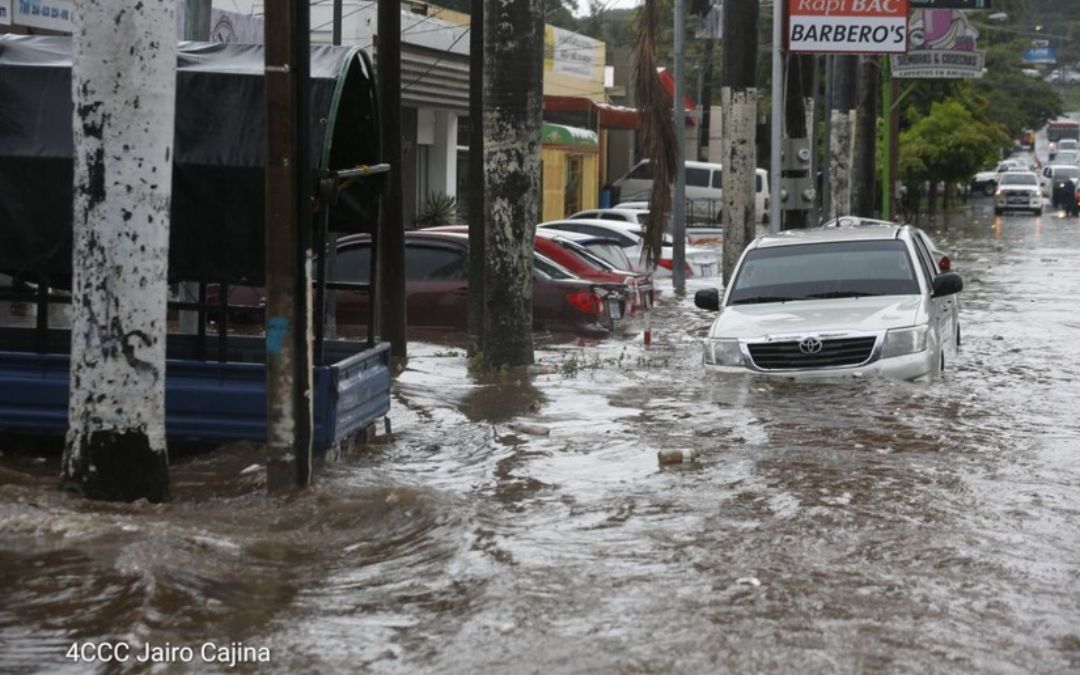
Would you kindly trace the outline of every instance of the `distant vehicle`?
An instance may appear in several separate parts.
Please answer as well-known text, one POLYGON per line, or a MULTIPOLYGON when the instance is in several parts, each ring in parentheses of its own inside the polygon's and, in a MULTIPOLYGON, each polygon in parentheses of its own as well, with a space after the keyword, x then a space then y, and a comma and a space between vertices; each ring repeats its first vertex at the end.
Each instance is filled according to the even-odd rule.
POLYGON ((1015 171, 1002 174, 998 189, 995 193, 995 215, 1001 215, 1007 211, 1030 211, 1040 217, 1043 212, 1043 193, 1040 187, 1037 175, 1032 172, 1021 172, 1015 171))
POLYGON ((997 185, 1001 175, 1008 171, 1027 170, 1028 168, 1023 160, 1017 159, 1008 159, 1000 162, 991 170, 977 173, 971 183, 970 188, 972 192, 982 192, 988 196, 992 196, 997 189, 997 185))
POLYGON ((1062 138, 1057 144, 1058 151, 1073 150, 1073 151, 1080 150, 1080 140, 1069 138, 1062 138))
POLYGON ((1055 165, 1046 166, 1042 172, 1041 186, 1044 193, 1050 196, 1052 208, 1070 211, 1075 208, 1075 195, 1077 187, 1080 182, 1080 166, 1072 165, 1055 165))
MULTIPOLYGON (((634 262, 634 270, 645 271, 645 265, 642 259, 642 236, 645 226, 626 220, 571 217, 570 218, 541 223, 536 231, 547 229, 593 234, 597 237, 606 237, 617 238, 620 232, 625 239, 621 240, 627 256, 634 262)), ((711 276, 719 272, 719 264, 715 252, 694 246, 686 246, 686 272, 688 276, 711 276)), ((661 255, 653 274, 660 278, 671 275, 673 265, 674 243, 670 234, 664 234, 661 255)))
MULTIPOLYGON (((720 222, 722 213, 722 164, 716 163, 685 161, 686 179, 686 198, 689 203, 687 216, 689 221, 701 221, 720 222)), ((647 202, 651 193, 653 184, 651 164, 649 160, 642 160, 625 176, 617 180, 614 185, 619 191, 620 201, 647 202)), ((766 169, 755 169, 755 216, 759 222, 767 222, 768 213, 769 178, 766 169)))
MULTIPOLYGON (((825 222, 821 227, 826 228, 867 227, 900 227, 898 223, 876 219, 854 216, 843 216, 825 222)), ((912 228, 913 233, 922 240, 923 244, 931 254, 931 258, 935 261, 940 273, 952 271, 952 262, 950 257, 944 252, 937 248, 933 241, 924 230, 917 228, 912 228)))
POLYGON ((1047 137, 1049 143, 1056 144, 1063 139, 1075 139, 1080 140, 1080 122, 1069 120, 1060 120, 1058 121, 1050 122, 1047 127, 1047 137))
POLYGON ((1018 145, 1023 148, 1031 150, 1035 149, 1036 140, 1036 136, 1035 132, 1027 128, 1026 130, 1022 131, 1017 140, 1018 145))
POLYGON ((1077 165, 1080 161, 1080 151, 1076 150, 1069 150, 1059 149, 1052 161, 1054 164, 1065 165, 1077 165))
POLYGON ((722 298, 716 288, 699 291, 694 299, 698 308, 721 312, 712 325, 703 346, 705 369, 713 372, 742 373, 799 378, 804 377, 881 375, 906 380, 926 379, 941 373, 957 352, 960 330, 956 296, 964 284, 955 272, 939 273, 915 228, 894 226, 796 230, 758 238, 746 248, 722 298))

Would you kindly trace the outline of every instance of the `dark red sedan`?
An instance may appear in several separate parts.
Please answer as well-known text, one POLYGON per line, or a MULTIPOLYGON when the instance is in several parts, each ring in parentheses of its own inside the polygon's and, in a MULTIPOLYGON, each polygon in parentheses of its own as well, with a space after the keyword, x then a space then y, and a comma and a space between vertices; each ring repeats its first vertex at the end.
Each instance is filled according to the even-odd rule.
MULTIPOLYGON (((467 330, 468 300, 468 234, 453 232, 415 231, 406 233, 405 257, 407 320, 409 326, 460 331, 467 330)), ((607 335, 626 312, 625 299, 619 284, 578 278, 563 267, 538 253, 534 259, 533 302, 534 329, 597 336, 607 335)), ((329 278, 334 281, 365 284, 370 280, 371 243, 368 235, 352 235, 339 239, 334 273, 329 278)), ((336 321, 339 325, 364 326, 368 316, 368 290, 335 290, 336 321)), ((252 314, 252 307, 261 307, 265 295, 262 288, 230 286, 230 317, 239 320, 252 314)), ((210 294, 212 304, 216 290, 212 288, 210 294)))

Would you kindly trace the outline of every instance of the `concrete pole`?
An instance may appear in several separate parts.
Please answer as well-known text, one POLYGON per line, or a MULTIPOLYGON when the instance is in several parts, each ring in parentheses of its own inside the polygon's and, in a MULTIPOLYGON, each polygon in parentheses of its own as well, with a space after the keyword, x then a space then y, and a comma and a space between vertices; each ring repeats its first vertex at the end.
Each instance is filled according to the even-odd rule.
POLYGON ((166 310, 177 55, 175 0, 132 4, 124 0, 86 0, 76 13, 72 42, 72 74, 74 166, 72 317, 68 430, 61 471, 62 484, 90 498, 162 501, 168 498, 168 461, 165 433, 165 386, 166 310))
POLYGON ((392 356, 401 361, 407 358, 405 260, 405 245, 403 205, 403 159, 401 115, 401 4, 397 0, 379 0, 377 15, 377 77, 379 90, 381 134, 383 145, 384 161, 391 165, 387 188, 382 199, 377 247, 377 275, 378 326, 381 337, 390 342, 392 356))
POLYGON ((821 168, 823 175, 823 181, 821 199, 821 220, 825 221, 831 218, 832 208, 832 190, 833 168, 831 156, 833 118, 832 114, 833 106, 834 65, 835 61, 834 55, 826 55, 825 60, 825 83, 823 113, 824 129, 822 146, 823 150, 821 168))
POLYGON ((834 72, 835 80, 831 115, 832 123, 832 131, 830 149, 832 172, 832 190, 831 211, 826 214, 826 218, 852 215, 852 173, 854 165, 855 91, 858 56, 854 56, 834 56, 834 72))
POLYGON ((681 293, 685 288, 686 230, 685 168, 686 152, 686 140, 685 89, 684 82, 685 74, 684 51, 686 0, 674 0, 674 124, 676 135, 675 182, 674 186, 673 221, 672 233, 674 241, 673 252, 672 279, 676 292, 681 293))

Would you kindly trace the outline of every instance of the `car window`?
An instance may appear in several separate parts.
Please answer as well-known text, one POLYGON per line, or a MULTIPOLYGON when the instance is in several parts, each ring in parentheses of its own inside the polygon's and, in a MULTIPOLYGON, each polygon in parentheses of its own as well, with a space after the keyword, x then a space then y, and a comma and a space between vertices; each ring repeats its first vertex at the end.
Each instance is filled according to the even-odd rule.
POLYGON ((712 187, 718 189, 722 188, 722 171, 715 171, 712 175, 712 187))
POLYGON ((582 212, 569 216, 570 219, 591 219, 597 217, 597 214, 594 212, 582 212))
POLYGON ((443 247, 424 245, 407 245, 405 253, 406 280, 412 281, 453 280, 465 280, 466 268, 464 251, 443 247))
POLYGON ((1058 167, 1054 169, 1054 178, 1080 178, 1080 166, 1076 167, 1058 167))
POLYGON ((605 213, 601 215, 601 219, 605 220, 609 220, 623 222, 629 222, 626 216, 622 214, 610 213, 605 213))
POLYGON ((926 283, 928 287, 932 287, 933 280, 939 273, 934 257, 932 256, 922 240, 920 236, 915 235, 913 238, 916 254, 924 270, 926 283))
POLYGON ((748 252, 734 279, 728 305, 754 302, 876 295, 915 295, 921 293, 905 241, 890 240, 836 242, 756 248, 748 252))
POLYGON ((763 177, 759 173, 754 176, 756 177, 755 190, 757 193, 761 193, 763 191, 764 183, 763 177))
POLYGON ((622 270, 630 270, 632 267, 629 260, 621 248, 613 240, 595 240, 584 245, 587 250, 608 263, 614 268, 622 270))
POLYGON ((534 270, 542 273, 552 279, 570 279, 574 278, 572 274, 561 268, 542 256, 534 255, 534 270))
MULTIPOLYGON (((707 187, 710 185, 710 170, 701 168, 686 168, 686 186, 707 187)), ((721 173, 718 170, 717 174, 721 173)))
POLYGON ((632 170, 628 177, 635 179, 652 179, 653 175, 651 164, 646 162, 639 165, 632 170))
POLYGON ((371 252, 369 244, 339 249, 332 274, 328 275, 333 281, 370 283, 370 268, 371 252))

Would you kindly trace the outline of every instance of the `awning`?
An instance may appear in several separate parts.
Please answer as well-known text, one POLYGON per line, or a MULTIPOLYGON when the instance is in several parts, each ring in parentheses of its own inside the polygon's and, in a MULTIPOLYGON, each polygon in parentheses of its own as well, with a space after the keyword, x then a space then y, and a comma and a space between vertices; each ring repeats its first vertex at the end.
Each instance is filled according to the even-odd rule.
POLYGON ((587 129, 544 122, 542 126, 541 139, 544 147, 594 153, 598 151, 599 141, 597 133, 587 129))
MULTIPOLYGON (((261 283, 264 277, 265 135, 264 53, 262 45, 183 42, 178 49, 175 135, 170 240, 169 279, 261 283)), ((0 270, 6 273, 34 273, 55 279, 70 276, 72 263, 73 118, 71 76, 71 37, 0 36, 0 270)), ((312 171, 378 163, 381 156, 372 69, 365 56, 356 48, 316 46, 311 48, 310 118, 312 171)), ((333 230, 370 231, 377 221, 378 182, 357 180, 342 197, 333 230)))
MULTIPOLYGON (((673 74, 666 68, 662 67, 657 69, 660 82, 663 89, 668 96, 674 99, 675 84, 673 74)), ((684 108, 689 113, 696 112, 697 108, 696 104, 690 96, 684 94, 684 108)), ((692 126, 697 124, 696 118, 687 116, 687 125, 692 126)))
POLYGON ((599 103, 583 97, 557 96, 544 96, 544 111, 556 113, 566 112, 583 113, 588 114, 590 120, 596 119, 598 128, 636 130, 639 125, 638 111, 634 108, 604 103, 599 103))

